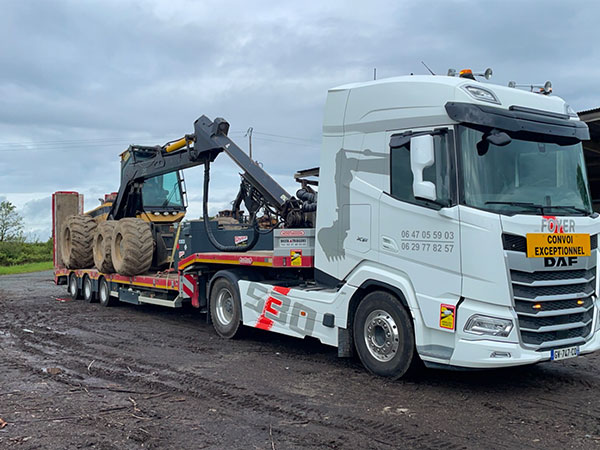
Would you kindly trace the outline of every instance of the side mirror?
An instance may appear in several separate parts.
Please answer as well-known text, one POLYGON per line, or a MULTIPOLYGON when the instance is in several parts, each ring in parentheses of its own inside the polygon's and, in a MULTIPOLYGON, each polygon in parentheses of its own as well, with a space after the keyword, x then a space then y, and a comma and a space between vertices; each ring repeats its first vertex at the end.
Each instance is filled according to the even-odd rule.
POLYGON ((428 134, 411 138, 410 143, 410 157, 411 169, 413 176, 413 194, 415 198, 436 201, 436 188, 434 183, 423 180, 423 170, 434 164, 434 141, 432 135, 428 134))

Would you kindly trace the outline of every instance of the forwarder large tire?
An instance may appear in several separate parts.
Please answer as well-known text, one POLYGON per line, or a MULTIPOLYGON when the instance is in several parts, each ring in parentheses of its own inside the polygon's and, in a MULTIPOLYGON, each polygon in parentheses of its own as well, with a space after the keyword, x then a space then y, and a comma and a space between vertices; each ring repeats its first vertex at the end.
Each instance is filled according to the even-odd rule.
POLYGON ((86 215, 74 215, 68 217, 61 231, 61 238, 60 243, 63 262, 68 269, 81 269, 91 267, 93 263, 93 249, 92 251, 93 240, 96 228, 96 223, 93 217, 86 215))
POLYGON ((100 272, 109 274, 115 271, 112 261, 111 252, 111 247, 112 237, 117 221, 111 220, 107 220, 100 223, 97 228, 94 236, 93 247, 93 257, 95 266, 100 272))
POLYGON ((117 273, 127 276, 133 276, 145 273, 149 270, 152 260, 154 248, 153 236, 149 224, 141 219, 135 218, 126 218, 118 221, 113 231, 111 245, 111 254, 113 266, 117 273))

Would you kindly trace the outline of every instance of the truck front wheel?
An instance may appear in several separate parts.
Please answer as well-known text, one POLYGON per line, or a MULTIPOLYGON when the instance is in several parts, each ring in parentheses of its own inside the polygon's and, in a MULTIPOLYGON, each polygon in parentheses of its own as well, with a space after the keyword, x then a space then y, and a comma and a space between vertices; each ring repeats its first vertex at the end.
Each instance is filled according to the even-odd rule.
POLYGON ((356 350, 363 365, 372 373, 377 375, 396 379, 402 377, 409 369, 415 357, 415 345, 412 321, 407 311, 392 294, 382 291, 375 291, 366 295, 357 308, 354 319, 353 328, 356 350))
POLYGON ((239 333, 241 322, 240 299, 237 287, 228 278, 222 277, 214 281, 211 291, 210 302, 210 309, 213 326, 218 334, 222 337, 230 339, 235 337, 239 333))

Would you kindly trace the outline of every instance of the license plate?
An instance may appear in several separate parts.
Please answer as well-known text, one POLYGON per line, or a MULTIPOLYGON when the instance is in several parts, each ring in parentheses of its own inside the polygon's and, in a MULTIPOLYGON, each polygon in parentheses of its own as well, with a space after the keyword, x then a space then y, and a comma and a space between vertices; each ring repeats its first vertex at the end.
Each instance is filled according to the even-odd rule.
POLYGON ((563 348, 564 349, 551 350, 551 360, 554 361, 572 358, 579 356, 579 346, 573 346, 575 347, 563 348))
POLYGON ((527 233, 527 257, 531 258, 538 257, 565 257, 590 256, 591 252, 591 242, 589 234, 581 233, 527 233))

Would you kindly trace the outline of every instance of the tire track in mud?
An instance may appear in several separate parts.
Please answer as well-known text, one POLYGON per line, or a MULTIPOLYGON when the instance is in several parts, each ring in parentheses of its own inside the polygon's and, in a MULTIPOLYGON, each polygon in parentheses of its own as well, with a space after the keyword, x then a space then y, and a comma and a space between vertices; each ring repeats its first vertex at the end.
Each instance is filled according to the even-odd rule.
MULTIPOLYGON (((421 432, 411 432, 387 421, 364 418, 317 409, 298 402, 290 402, 288 398, 271 394, 262 394, 226 381, 216 380, 184 370, 176 372, 167 364, 154 363, 150 366, 131 357, 120 356, 120 363, 125 365, 133 372, 114 366, 115 355, 66 335, 45 332, 43 327, 37 335, 18 331, 18 324, 13 332, 21 338, 17 344, 20 349, 28 354, 34 354, 42 358, 52 357, 60 359, 60 355, 70 355, 70 359, 62 364, 68 371, 68 375, 82 380, 86 379, 87 361, 95 360, 93 373, 94 377, 123 384, 132 385, 137 389, 142 385, 152 391, 163 390, 189 395, 196 398, 217 402, 220 408, 238 412, 243 409, 266 416, 293 421, 307 421, 313 425, 329 428, 333 427, 337 430, 346 433, 375 433, 379 444, 393 447, 397 441, 410 442, 413 448, 463 448, 461 443, 452 444, 446 439, 442 444, 438 437, 421 432), (160 369, 155 380, 148 379, 146 373, 160 369), (58 338, 56 343, 52 338, 58 338)), ((24 363, 34 372, 39 372, 40 369, 24 363)), ((66 382, 74 387, 79 385, 66 382)))
MULTIPOLYGON (((600 413, 597 403, 586 404, 597 397, 599 372, 596 358, 574 360, 570 365, 544 365, 525 370, 486 373, 482 376, 428 371, 421 380, 386 382, 366 374, 355 362, 335 359, 331 349, 276 336, 251 335, 247 341, 224 342, 214 335, 210 325, 190 311, 183 310, 180 315, 157 308, 137 308, 127 305, 122 308, 106 309, 76 301, 69 303, 58 303, 36 284, 34 294, 22 292, 5 303, 6 295, 0 289, 0 299, 5 310, 0 318, 0 344, 7 344, 0 352, 15 358, 8 366, 59 382, 71 389, 105 389, 112 386, 138 393, 166 392, 168 398, 182 396, 191 404, 219 408, 218 416, 242 427, 268 434, 270 424, 285 423, 285 436, 274 426, 273 433, 301 447, 332 446, 352 448, 353 444, 378 448, 402 446, 413 448, 481 448, 484 441, 487 448, 525 448, 533 446, 527 435, 520 436, 513 431, 533 429, 536 434, 544 426, 562 447, 572 443, 587 448, 574 438, 585 433, 598 434, 600 413), (235 367, 239 358, 240 363, 256 362, 265 370, 283 378, 262 383, 254 367, 239 367, 243 377, 231 377, 218 371, 235 367), (383 405, 408 406, 416 417, 382 414, 383 405), (65 368, 65 373, 51 377, 40 371, 49 362, 65 368), (304 395, 302 389, 321 382, 326 387, 304 395), (567 438, 552 429, 559 426, 573 435, 567 438), (483 424, 498 429, 487 433, 475 428, 483 424), (297 381, 301 383, 295 391, 284 386, 297 381), (288 375, 281 370, 285 364, 294 365, 288 375), (576 432, 566 429, 575 422, 581 430, 576 432), (365 393, 366 388, 376 390, 371 400, 365 393), (336 393, 330 402, 323 389, 336 393), (373 410, 367 414, 364 409, 370 402, 373 410), (356 412, 352 407, 352 396, 356 396, 356 412), (446 420, 436 417, 448 411, 446 420), (281 351, 283 358, 273 356, 281 351), (436 422, 443 422, 436 431, 436 422)), ((158 401, 152 406, 168 416, 158 401)), ((171 435, 163 429, 163 439, 171 435)))

